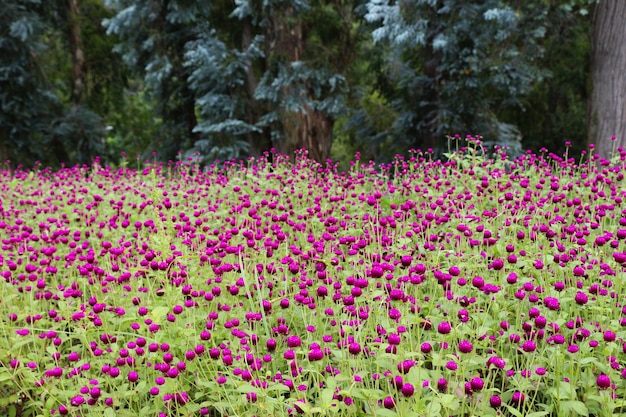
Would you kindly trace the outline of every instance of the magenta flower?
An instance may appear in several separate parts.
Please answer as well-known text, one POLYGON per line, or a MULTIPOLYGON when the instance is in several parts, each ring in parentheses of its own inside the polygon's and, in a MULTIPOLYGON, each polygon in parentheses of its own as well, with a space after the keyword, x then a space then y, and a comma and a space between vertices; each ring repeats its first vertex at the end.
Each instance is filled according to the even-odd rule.
POLYGON ((440 334, 448 334, 450 333, 452 328, 450 323, 448 322, 442 322, 438 325, 438 329, 437 329, 440 334))
POLYGON ((611 387, 611 382, 610 378, 606 375, 604 374, 600 374, 597 378, 596 382, 599 389, 607 389, 611 387))
POLYGON ((401 390, 402 394, 406 397, 411 397, 414 393, 415 389, 413 385, 409 383, 405 383, 404 385, 403 383, 401 390))
POLYGON ((522 346, 522 350, 525 352, 533 352, 536 350, 536 346, 535 342, 531 340, 528 340, 524 342, 522 346))
POLYGON ((301 346, 302 343, 301 338, 295 335, 292 335, 287 337, 287 346, 291 348, 297 347, 301 346))
POLYGON ((585 293, 581 292, 577 292, 574 298, 575 302, 580 305, 584 305, 587 304, 588 300, 588 296, 585 293))
POLYGON ((472 352, 473 347, 471 343, 469 341, 465 340, 464 340, 460 342, 459 343, 458 347, 460 352, 464 353, 468 353, 472 352))
POLYGON ((484 386, 484 381, 479 377, 473 377, 470 382, 471 388, 473 392, 478 392, 482 390, 484 386))
POLYGON ((502 402, 501 398, 497 395, 494 395, 490 397, 489 402, 491 407, 494 408, 498 408, 501 406, 502 402))
POLYGON ((384 397, 383 404, 384 408, 389 409, 394 409, 396 404, 394 398, 389 396, 385 398, 384 397))

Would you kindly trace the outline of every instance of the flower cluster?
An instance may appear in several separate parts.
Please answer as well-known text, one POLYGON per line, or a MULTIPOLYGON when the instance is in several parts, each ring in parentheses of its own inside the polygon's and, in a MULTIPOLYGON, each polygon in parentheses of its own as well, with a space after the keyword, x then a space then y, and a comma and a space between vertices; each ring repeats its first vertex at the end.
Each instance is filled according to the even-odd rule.
POLYGON ((626 321, 622 276, 626 269, 626 220, 624 166, 601 162, 578 165, 571 159, 529 153, 513 161, 476 155, 476 148, 466 148, 439 162, 420 152, 381 167, 355 161, 350 172, 338 172, 336 165, 317 165, 300 152, 294 162, 281 155, 199 169, 182 164, 147 164, 143 171, 94 165, 60 169, 0 171, 0 336, 11 350, 0 352, 0 377, 38 414, 73 415, 131 413, 135 415, 283 415, 336 412, 348 416, 372 415, 375 408, 397 414, 492 415, 498 410, 524 415, 551 409, 557 414, 599 415, 615 404, 626 373, 624 328, 626 321))

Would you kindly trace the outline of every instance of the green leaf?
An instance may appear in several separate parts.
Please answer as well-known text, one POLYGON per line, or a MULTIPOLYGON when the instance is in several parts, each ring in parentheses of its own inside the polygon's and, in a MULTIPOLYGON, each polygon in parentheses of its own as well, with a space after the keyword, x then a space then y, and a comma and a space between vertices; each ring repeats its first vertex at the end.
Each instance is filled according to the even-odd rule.
POLYGON ((583 416, 589 416, 588 409, 584 403, 580 401, 563 401, 559 403, 560 409, 560 415, 570 415, 572 411, 578 415, 583 416))
POLYGON ((539 411, 527 414, 526 417, 542 417, 551 413, 551 410, 546 410, 548 411, 539 411))
POLYGON ((0 383, 3 382, 10 381, 12 378, 10 373, 6 371, 0 373, 0 383))
POLYGON ((325 382, 326 388, 334 392, 334 391, 337 386, 337 382, 334 377, 329 377, 329 378, 325 380, 325 382))
POLYGON ((504 404, 505 408, 513 415, 516 417, 523 417, 523 414, 519 411, 513 407, 507 404, 504 404))
POLYGON ((245 384, 236 388, 236 390, 237 392, 246 394, 252 392, 256 392, 256 389, 252 386, 249 384, 245 384))
POLYGON ((431 401, 428 407, 427 408, 429 417, 430 416, 440 416, 442 407, 440 402, 439 401, 435 399, 436 400, 431 401))
POLYGON ((395 411, 388 409, 382 408, 376 410, 376 414, 377 416, 388 417, 397 417, 398 415, 395 411))
POLYGON ((116 414, 115 410, 109 407, 106 407, 104 411, 104 416, 107 417, 115 417, 116 415, 116 414))
POLYGON ((323 390, 322 391, 321 396, 322 404, 325 406, 329 406, 333 399, 334 389, 332 390, 328 388, 323 390))
POLYGON ((164 306, 160 306, 153 308, 147 316, 151 319, 156 323, 161 323, 167 314, 169 310, 169 308, 164 306))
POLYGON ((459 407, 459 399, 455 395, 449 394, 444 394, 439 397, 439 400, 442 406, 448 409, 455 410, 459 407))

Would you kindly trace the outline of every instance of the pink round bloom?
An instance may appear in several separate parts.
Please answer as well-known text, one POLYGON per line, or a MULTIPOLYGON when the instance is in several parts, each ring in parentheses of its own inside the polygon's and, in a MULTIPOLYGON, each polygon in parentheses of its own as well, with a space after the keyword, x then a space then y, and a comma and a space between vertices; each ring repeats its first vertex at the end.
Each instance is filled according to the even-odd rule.
POLYGON ((615 341, 616 337, 616 334, 613 332, 609 330, 610 331, 605 331, 603 335, 604 341, 608 342, 612 342, 615 341))
POLYGON ((478 392, 482 390, 484 386, 484 384, 483 380, 479 377, 475 377, 471 379, 470 384, 471 388, 473 392, 478 392))
POLYGON ((448 383, 446 379, 444 378, 440 378, 437 382, 437 388, 439 392, 446 392, 448 387, 448 383))
POLYGON ((383 400, 383 404, 384 408, 389 409, 394 409, 395 407, 395 399, 394 401, 393 397, 387 397, 383 400))
POLYGON ((308 357, 309 361, 318 361, 322 359, 323 359, 324 354, 322 350, 320 349, 313 349, 308 353, 308 357))
POLYGON ((411 360, 406 360, 401 362, 400 362, 397 367, 399 372, 403 374, 405 374, 409 372, 412 367, 416 365, 415 361, 411 360))
POLYGON ((460 352, 464 353, 468 353, 472 352, 473 348, 472 344, 469 341, 465 340, 460 342, 459 343, 458 347, 460 352))
POLYGON ((536 349, 536 345, 532 340, 528 340, 524 342, 522 346, 522 350, 525 352, 534 352, 536 349))
POLYGON ((599 389, 606 389, 610 388, 611 384, 610 378, 606 375, 602 374, 597 377, 597 385, 599 389))
POLYGON ((404 385, 403 383, 401 390, 402 394, 406 397, 411 397, 414 393, 415 390, 413 385, 409 383, 405 383, 404 385))
POLYGON ((588 301, 588 297, 585 293, 581 292, 577 292, 574 299, 577 304, 581 305, 585 305, 588 301))
POLYGON ((448 334, 450 333, 452 328, 450 323, 448 322, 443 322, 438 325, 438 329, 437 329, 440 334, 448 334))
POLYGON ((351 354, 356 355, 360 353, 361 351, 361 347, 359 343, 350 343, 348 349, 351 354))
POLYGON ((299 337, 295 335, 292 335, 287 337, 287 346, 292 348, 301 346, 301 342, 302 344, 300 337, 299 337))
POLYGON ((523 403, 525 399, 525 395, 521 392, 519 391, 515 391, 512 397, 512 402, 517 405, 519 405, 523 403))

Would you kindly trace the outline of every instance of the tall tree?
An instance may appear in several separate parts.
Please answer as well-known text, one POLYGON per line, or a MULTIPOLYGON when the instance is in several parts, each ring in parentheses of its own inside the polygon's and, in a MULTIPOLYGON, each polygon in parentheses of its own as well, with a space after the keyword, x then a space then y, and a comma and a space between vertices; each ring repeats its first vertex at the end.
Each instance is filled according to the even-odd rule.
POLYGON ((588 105, 588 135, 589 143, 597 144, 597 151, 603 158, 609 158, 614 146, 626 147, 626 1, 620 0, 602 0, 596 5, 593 16, 591 63, 591 81, 592 87, 588 105), (616 137, 615 141, 611 140, 612 136, 616 137))
POLYGON ((186 123, 186 139, 195 143, 191 150, 184 140, 173 141, 177 149, 188 149, 187 156, 199 152, 208 160, 243 156, 248 152, 254 155, 273 147, 282 152, 289 153, 298 148, 307 147, 314 158, 322 161, 329 157, 334 120, 343 109, 343 98, 347 87, 343 74, 350 51, 354 19, 354 4, 349 0, 327 0, 310 2, 303 0, 281 1, 238 0, 233 4, 222 1, 210 3, 204 1, 108 0, 118 11, 117 16, 104 22, 109 33, 118 35, 121 40, 118 50, 122 52, 127 62, 141 73, 163 111, 163 104, 175 105, 179 112, 160 112, 160 116, 165 123, 178 121, 186 123), (178 92, 176 101, 168 91, 178 92))
POLYGON ((103 21, 108 34, 116 36, 118 40, 116 51, 122 55, 126 63, 145 84, 148 92, 154 101, 156 112, 155 116, 161 120, 163 125, 162 131, 155 137, 143 156, 147 156, 154 152, 162 159, 174 159, 179 150, 191 147, 195 134, 194 129, 197 123, 195 109, 195 94, 189 87, 187 80, 191 72, 184 64, 184 53, 187 44, 197 38, 196 29, 207 20, 210 8, 209 3, 204 1, 148 0, 105 0, 105 4, 116 11, 116 15, 103 21))
POLYGON ((123 96, 124 77, 120 62, 110 55, 112 44, 108 44, 100 22, 107 12, 100 0, 57 0, 46 2, 35 0, 5 0, 0 8, 0 138, 3 157, 29 165, 36 160, 48 165, 57 165, 61 163, 84 163, 104 154, 104 129, 103 118, 111 108, 115 108, 123 96))
POLYGON ((491 141, 520 148, 519 131, 515 125, 505 123, 496 116, 500 109, 521 105, 521 99, 531 91, 534 84, 544 75, 535 63, 542 53, 541 42, 546 32, 545 21, 546 9, 541 1, 527 2, 503 2, 496 0, 477 2, 466 0, 370 0, 367 4, 366 18, 373 26, 374 41, 386 46, 386 71, 395 88, 382 92, 397 110, 397 118, 389 133, 407 148, 442 148, 447 134, 466 133, 480 134, 491 141))
POLYGON ((59 100, 50 81, 47 77, 42 57, 45 51, 45 46, 41 39, 48 28, 48 22, 38 2, 5 1, 0 9, 0 143, 2 143, 2 162, 8 159, 25 163, 32 163, 36 159, 45 160, 45 155, 56 155, 56 159, 65 159, 67 155, 62 147, 50 140, 49 131, 49 124, 58 114, 57 109, 59 100))

